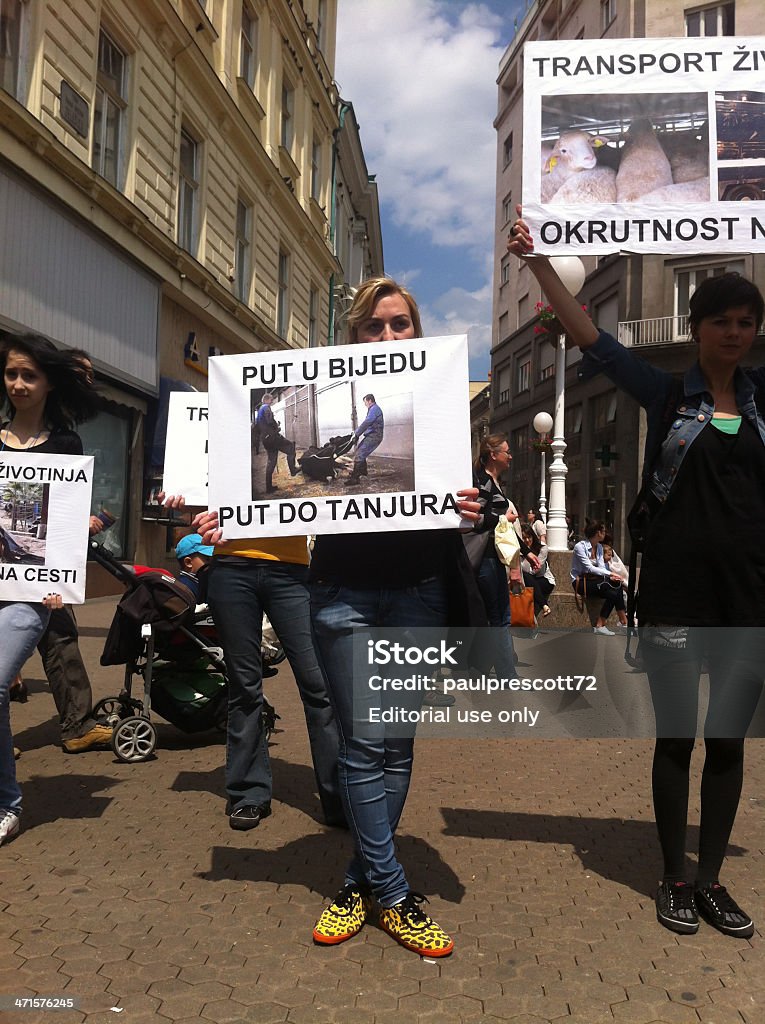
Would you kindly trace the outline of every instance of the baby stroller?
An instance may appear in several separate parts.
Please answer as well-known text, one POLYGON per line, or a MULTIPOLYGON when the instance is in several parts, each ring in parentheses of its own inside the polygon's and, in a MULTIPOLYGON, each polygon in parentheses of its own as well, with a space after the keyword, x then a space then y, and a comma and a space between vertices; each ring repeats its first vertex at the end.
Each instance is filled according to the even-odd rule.
POLYGON ((346 455, 352 448, 356 440, 353 433, 330 438, 329 442, 320 448, 315 446, 309 447, 298 460, 305 477, 313 480, 322 481, 336 478, 336 461, 339 456, 346 455))
MULTIPOLYGON (((112 748, 119 761, 138 762, 147 760, 156 749, 157 735, 149 716, 152 709, 181 731, 191 734, 213 729, 226 730, 228 691, 226 668, 215 628, 206 605, 197 606, 193 592, 166 571, 124 565, 98 542, 90 540, 90 556, 128 587, 116 610, 101 658, 101 665, 125 664, 124 685, 118 697, 106 697, 94 706, 94 715, 105 719, 113 727, 112 748), (133 677, 143 677, 143 699, 133 696, 133 677)), ((285 657, 276 637, 264 630, 265 641, 262 650, 264 677, 277 673, 274 666, 285 657)), ((263 724, 268 738, 280 716, 264 697, 263 724)))

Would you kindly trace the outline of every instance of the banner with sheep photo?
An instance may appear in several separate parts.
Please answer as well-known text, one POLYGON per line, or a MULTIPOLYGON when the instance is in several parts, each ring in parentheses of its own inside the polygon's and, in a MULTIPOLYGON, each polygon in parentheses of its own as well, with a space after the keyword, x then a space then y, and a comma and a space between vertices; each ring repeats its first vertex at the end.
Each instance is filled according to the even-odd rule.
POLYGON ((527 43, 524 50, 523 210, 540 254, 610 254, 618 251, 691 254, 765 251, 765 37, 744 39, 726 37, 665 39, 563 40, 527 43))

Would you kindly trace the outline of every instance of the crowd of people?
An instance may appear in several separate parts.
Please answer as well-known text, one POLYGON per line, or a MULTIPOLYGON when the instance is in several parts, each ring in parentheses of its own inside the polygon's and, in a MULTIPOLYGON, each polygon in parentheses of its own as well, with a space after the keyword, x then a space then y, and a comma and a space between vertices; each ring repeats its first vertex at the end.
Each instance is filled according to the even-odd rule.
MULTIPOLYGON (((419 954, 437 958, 452 953, 454 940, 423 908, 427 897, 411 888, 394 843, 412 777, 415 738, 360 728, 353 689, 353 643, 378 626, 408 631, 426 627, 491 626, 488 658, 498 675, 515 677, 508 576, 532 589, 537 618, 547 617, 556 580, 550 571, 545 522, 530 508, 523 524, 502 480, 512 457, 506 435, 490 434, 482 439, 472 478, 458 494, 463 529, 321 535, 310 554, 305 537, 257 537, 225 540, 215 510, 201 510, 177 550, 180 572, 195 589, 201 573, 223 651, 230 685, 225 776, 229 827, 252 830, 271 815, 273 781, 262 714, 261 624, 267 614, 287 654, 303 703, 320 804, 327 826, 349 831, 354 850, 338 892, 319 915, 312 932, 315 943, 329 946, 351 939, 372 918, 399 943, 419 954), (493 538, 507 523, 517 536, 520 563, 508 569, 493 538)), ((765 425, 754 395, 765 379, 738 369, 763 319, 763 300, 754 285, 734 274, 706 281, 693 295, 690 322, 700 359, 684 378, 676 430, 657 439, 647 479, 659 506, 645 549, 638 612, 657 727, 652 789, 665 872, 656 899, 658 921, 675 932, 695 932, 700 913, 725 934, 749 937, 754 924, 718 880, 741 789, 744 735, 759 697, 764 671, 759 631, 739 628, 760 625, 765 569, 753 532, 764 495, 765 425), (701 664, 707 659, 711 692, 702 787, 702 816, 698 874, 693 883, 684 876, 689 774, 701 664), (703 545, 705 582, 713 575, 735 582, 722 548, 712 569, 704 537, 735 516, 749 532, 749 563, 736 568, 736 599, 711 601, 707 589, 692 583, 703 545), (736 634, 726 646, 713 643, 708 627, 723 627, 736 634)), ((12 340, 1 349, 2 393, 9 415, 0 435, 4 450, 81 452, 73 427, 95 410, 95 392, 79 361, 41 341, 12 340)), ((528 263, 572 340, 584 351, 582 375, 603 372, 648 409, 649 431, 656 435, 673 378, 643 362, 595 327, 566 291, 546 257, 534 257, 529 229, 518 219, 507 248, 528 263)), ((40 603, 0 602, 0 844, 18 834, 22 800, 15 776, 8 710, 9 685, 60 609, 61 598, 51 593, 40 603)), ((394 342, 423 336, 417 304, 407 289, 388 278, 374 278, 359 286, 347 318, 349 343, 394 342)), ((625 629, 625 567, 607 544, 603 523, 592 522, 572 548, 571 581, 576 595, 603 598, 594 633, 604 635, 612 609, 625 629)), ((370 392, 364 399, 368 416, 357 430, 356 479, 383 435, 383 415, 370 392)), ((271 473, 281 450, 294 466, 294 446, 274 430, 267 394, 256 417, 271 473)), ((77 713, 81 739, 94 730, 84 699, 77 713)), ((169 496, 169 507, 184 507, 183 496, 169 496)))

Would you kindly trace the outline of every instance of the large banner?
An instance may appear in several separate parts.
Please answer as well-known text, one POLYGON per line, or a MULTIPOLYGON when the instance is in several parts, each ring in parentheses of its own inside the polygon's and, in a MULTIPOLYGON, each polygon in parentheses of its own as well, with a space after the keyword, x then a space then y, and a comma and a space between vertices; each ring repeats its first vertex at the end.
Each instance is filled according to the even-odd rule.
POLYGON ((458 336, 283 352, 256 353, 212 358, 209 363, 209 507, 218 509, 225 539, 302 534, 452 528, 459 525, 455 491, 471 485, 467 338, 458 336))
POLYGON ((59 593, 67 603, 82 603, 85 598, 85 571, 88 547, 88 534, 94 461, 92 457, 5 452, 0 458, 0 600, 39 602, 49 593, 59 593))
POLYGON ((206 392, 171 392, 168 404, 166 444, 164 459, 163 489, 167 495, 183 495, 188 505, 208 507, 208 396, 206 392))
POLYGON ((742 39, 727 37, 609 40, 564 40, 527 43, 524 50, 523 210, 540 254, 606 254, 620 251, 693 254, 765 251, 765 37, 742 39))

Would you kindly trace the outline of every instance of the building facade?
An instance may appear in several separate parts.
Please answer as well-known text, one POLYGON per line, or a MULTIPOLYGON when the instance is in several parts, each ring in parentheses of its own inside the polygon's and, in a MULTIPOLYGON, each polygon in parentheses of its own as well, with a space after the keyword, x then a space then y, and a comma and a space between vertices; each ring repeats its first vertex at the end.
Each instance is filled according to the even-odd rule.
POLYGON ((155 431, 159 394, 180 386, 205 390, 208 355, 333 343, 335 288, 382 261, 376 187, 370 187, 357 134, 341 128, 341 106, 334 80, 336 0, 66 0, 54 5, 38 0, 4 0, 0 8, 0 224, 4 243, 0 257, 0 327, 7 332, 36 331, 62 345, 90 351, 104 389, 104 413, 82 431, 87 449, 96 455, 96 502, 119 516, 108 542, 119 555, 155 563, 165 557, 169 532, 151 524, 159 512, 148 503, 146 477, 157 472, 155 431), (366 253, 349 272, 336 230, 337 177, 351 178, 362 166, 368 193, 355 189, 366 216, 366 253))
MULTIPOLYGON (((660 0, 535 0, 502 58, 498 79, 497 152, 491 427, 509 434, 512 454, 512 497, 518 507, 535 505, 540 491, 540 458, 532 423, 537 411, 554 412, 554 349, 547 336, 534 331, 539 325, 536 304, 544 299, 527 267, 506 253, 507 236, 521 198, 523 131, 522 96, 523 45, 528 41, 550 39, 757 35, 762 6, 755 0, 732 0, 709 4, 660 0)), ((689 295, 702 278, 727 269, 739 270, 765 288, 765 257, 761 255, 720 255, 714 256, 617 256, 583 258, 588 277, 579 296, 596 323, 657 365, 677 373, 693 363, 693 346, 688 340, 686 315, 689 295)), ((576 528, 581 529, 586 517, 605 520, 623 550, 627 545, 626 516, 638 488, 645 426, 643 413, 631 399, 617 392, 603 376, 581 385, 575 377, 580 354, 576 349, 567 354, 565 427, 567 475, 567 506, 576 528)), ((765 344, 759 342, 752 354, 753 364, 765 361, 765 344)))

